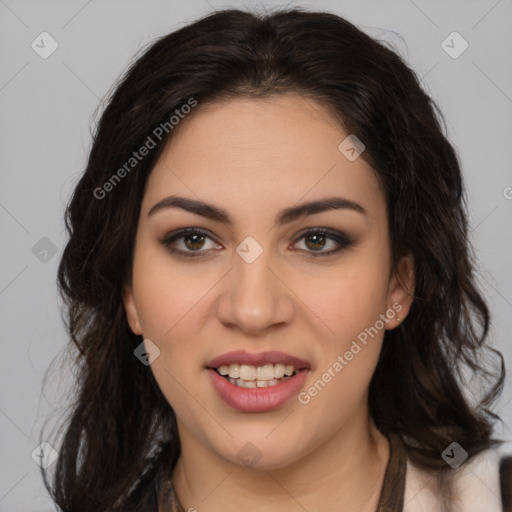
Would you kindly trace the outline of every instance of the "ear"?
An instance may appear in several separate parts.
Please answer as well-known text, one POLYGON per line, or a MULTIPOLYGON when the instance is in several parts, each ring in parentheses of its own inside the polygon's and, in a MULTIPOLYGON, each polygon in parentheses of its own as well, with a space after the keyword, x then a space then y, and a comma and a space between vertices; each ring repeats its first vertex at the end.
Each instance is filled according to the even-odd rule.
POLYGON ((126 285, 123 289, 123 302, 125 310, 128 323, 133 333, 137 335, 142 335, 142 331, 134 298, 133 293, 131 286, 126 285))
POLYGON ((414 299, 414 283, 415 279, 414 272, 414 258, 410 253, 403 256, 400 260, 395 274, 391 277, 388 292, 388 308, 396 312, 396 316, 387 323, 386 329, 393 329, 402 323, 407 315, 414 299))

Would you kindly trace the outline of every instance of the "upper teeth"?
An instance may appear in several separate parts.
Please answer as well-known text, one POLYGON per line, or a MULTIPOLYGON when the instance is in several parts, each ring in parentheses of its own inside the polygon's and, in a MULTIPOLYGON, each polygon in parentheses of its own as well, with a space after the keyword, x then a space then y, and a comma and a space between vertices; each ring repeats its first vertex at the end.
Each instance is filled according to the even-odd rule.
POLYGON ((257 367, 251 365, 239 364, 232 364, 228 366, 224 365, 218 368, 218 372, 222 375, 228 375, 232 378, 238 378, 249 381, 258 380, 269 380, 278 379, 287 376, 291 376, 294 372, 295 369, 293 365, 275 364, 277 365, 267 364, 257 367))

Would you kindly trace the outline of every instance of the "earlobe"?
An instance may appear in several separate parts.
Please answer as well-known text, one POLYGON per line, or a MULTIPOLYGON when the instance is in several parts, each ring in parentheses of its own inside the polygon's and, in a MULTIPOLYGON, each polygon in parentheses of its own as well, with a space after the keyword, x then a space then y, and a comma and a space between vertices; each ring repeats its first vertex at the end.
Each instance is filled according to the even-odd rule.
POLYGON ((414 260, 412 254, 407 254, 400 259, 396 274, 391 278, 388 296, 388 307, 397 312, 396 315, 388 324, 388 329, 393 329, 403 322, 407 315, 414 299, 414 260))
POLYGON ((123 302, 126 315, 128 323, 133 333, 137 335, 142 335, 142 331, 139 320, 137 308, 134 300, 133 291, 127 284, 123 289, 123 302))

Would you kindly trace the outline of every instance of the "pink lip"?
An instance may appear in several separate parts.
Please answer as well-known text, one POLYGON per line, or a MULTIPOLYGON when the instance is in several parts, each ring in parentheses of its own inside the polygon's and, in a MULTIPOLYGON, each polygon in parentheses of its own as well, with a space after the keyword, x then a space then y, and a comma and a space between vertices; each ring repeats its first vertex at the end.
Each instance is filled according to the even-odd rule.
MULTIPOLYGON (((271 410, 281 406, 299 391, 303 384, 306 377, 310 369, 302 369, 294 376, 272 387, 258 388, 242 388, 230 383, 227 379, 219 374, 212 368, 207 369, 214 388, 222 400, 229 406, 237 410, 244 412, 263 412, 271 410)), ((240 362, 246 362, 239 359, 236 360, 240 362)), ((217 358, 213 362, 216 364, 217 358)), ((219 360, 223 361, 220 357, 219 360)))
POLYGON ((262 366, 265 364, 277 364, 281 363, 285 365, 293 365, 296 370, 305 369, 310 369, 310 364, 306 361, 279 351, 270 351, 258 353, 250 353, 244 350, 239 350, 224 354, 215 358, 206 364, 206 368, 218 368, 221 366, 227 366, 238 363, 243 364, 257 366, 262 366))

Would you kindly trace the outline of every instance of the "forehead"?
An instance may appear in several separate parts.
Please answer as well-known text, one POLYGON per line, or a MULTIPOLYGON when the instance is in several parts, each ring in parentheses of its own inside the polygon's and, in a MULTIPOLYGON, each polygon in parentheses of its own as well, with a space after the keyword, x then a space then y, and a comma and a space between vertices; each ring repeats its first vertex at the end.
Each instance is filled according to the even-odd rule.
POLYGON ((262 215, 270 205, 285 206, 330 195, 340 195, 364 205, 372 215, 381 215, 385 204, 383 195, 373 170, 362 157, 350 161, 338 147, 348 136, 324 106, 316 101, 291 94, 254 99, 250 98, 238 98, 196 107, 193 113, 181 122, 150 175, 143 204, 143 210, 148 211, 151 205, 173 192, 203 199, 213 203, 243 208, 244 212, 262 215))

